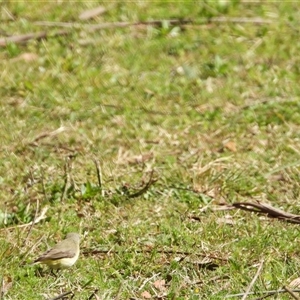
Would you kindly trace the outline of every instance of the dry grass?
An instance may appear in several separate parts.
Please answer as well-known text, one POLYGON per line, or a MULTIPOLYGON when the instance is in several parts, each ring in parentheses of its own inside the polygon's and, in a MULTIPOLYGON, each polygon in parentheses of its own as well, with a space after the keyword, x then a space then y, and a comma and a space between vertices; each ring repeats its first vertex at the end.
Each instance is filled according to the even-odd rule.
MULTIPOLYGON (((227 295, 243 292, 249 287, 262 259, 264 263, 250 291, 258 293, 281 288, 298 276, 298 226, 246 212, 235 210, 216 210, 219 204, 259 200, 295 214, 299 214, 299 128, 300 122, 298 52, 298 10, 294 3, 194 2, 187 3, 141 2, 103 4, 109 11, 87 22, 77 19, 82 11, 93 7, 92 3, 45 3, 40 5, 20 1, 2 4, 3 34, 13 35, 44 30, 35 21, 67 22, 82 23, 65 36, 54 36, 44 40, 32 40, 25 45, 9 44, 0 51, 1 140, 0 165, 0 273, 5 299, 49 299, 70 291, 78 299, 144 299, 151 295, 152 299, 223 299, 227 295), (81 245, 82 255, 74 268, 54 278, 47 271, 23 266, 46 248, 44 242, 54 243, 72 230, 86 234, 81 245), (152 26, 143 24, 124 28, 113 28, 91 32, 84 26, 110 22, 132 22, 190 17, 193 24, 152 26), (208 22, 211 17, 261 18, 264 22, 208 22), (47 206, 46 218, 31 226, 31 224, 47 206)), ((51 34, 61 29, 46 27, 51 34)), ((289 294, 282 294, 280 299, 289 299, 289 294)))

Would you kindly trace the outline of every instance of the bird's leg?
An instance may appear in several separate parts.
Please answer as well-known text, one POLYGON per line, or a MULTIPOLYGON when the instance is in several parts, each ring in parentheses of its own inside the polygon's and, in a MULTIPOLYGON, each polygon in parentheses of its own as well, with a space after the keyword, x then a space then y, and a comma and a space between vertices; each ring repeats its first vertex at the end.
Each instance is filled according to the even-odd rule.
POLYGON ((51 269, 51 273, 56 279, 58 277, 56 273, 55 275, 54 269, 51 269))

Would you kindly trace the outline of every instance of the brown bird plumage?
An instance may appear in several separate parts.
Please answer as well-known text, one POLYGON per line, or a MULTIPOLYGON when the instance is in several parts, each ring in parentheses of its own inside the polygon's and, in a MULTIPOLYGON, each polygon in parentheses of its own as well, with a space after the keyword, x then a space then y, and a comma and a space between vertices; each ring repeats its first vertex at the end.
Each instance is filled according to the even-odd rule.
POLYGON ((79 247, 80 235, 76 233, 70 233, 66 235, 66 239, 58 243, 52 248, 44 253, 33 262, 36 263, 46 264, 53 269, 67 268, 72 266, 77 260, 79 256, 79 247))

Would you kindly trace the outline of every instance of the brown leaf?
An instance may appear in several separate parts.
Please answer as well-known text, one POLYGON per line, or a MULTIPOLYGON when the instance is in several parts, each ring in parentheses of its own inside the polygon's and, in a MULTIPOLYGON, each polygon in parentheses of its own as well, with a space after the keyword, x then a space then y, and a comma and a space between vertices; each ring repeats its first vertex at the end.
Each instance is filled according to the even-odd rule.
MULTIPOLYGON (((33 39, 38 40, 44 39, 48 37, 49 36, 49 32, 39 32, 35 33, 31 33, 20 35, 5 37, 4 38, 0 38, 0 47, 6 47, 9 43, 24 44, 33 39)), ((51 37, 65 35, 69 34, 70 31, 62 30, 58 31, 54 32, 56 33, 51 33, 51 37)))
POLYGON ((151 299, 152 298, 151 294, 147 291, 143 291, 145 292, 141 292, 143 293, 141 294, 142 298, 147 299, 151 299))
POLYGON ((288 285, 288 287, 295 288, 299 287, 300 285, 300 277, 297 278, 291 281, 288 285))
POLYGON ((189 258, 185 260, 193 264, 198 266, 199 270, 200 269, 214 270, 217 269, 220 265, 216 263, 211 259, 207 257, 201 260, 190 258, 189 258))
POLYGON ((23 53, 16 57, 11 60, 12 61, 19 61, 32 62, 37 60, 38 59, 38 55, 34 53, 23 53))
POLYGON ((87 20, 93 18, 106 12, 106 8, 102 6, 98 6, 98 7, 88 10, 85 11, 80 14, 79 17, 80 20, 87 20))
POLYGON ((235 225, 236 223, 237 222, 233 220, 232 217, 233 216, 227 215, 223 217, 217 219, 216 222, 221 225, 235 225))
POLYGON ((156 280, 153 284, 156 289, 162 292, 166 290, 165 281, 166 280, 156 280))
POLYGON ((2 298, 8 291, 12 286, 12 278, 7 276, 5 277, 3 277, 2 282, 0 288, 0 297, 2 300, 2 298))
POLYGON ((227 140, 223 142, 223 147, 227 149, 232 152, 236 152, 237 150, 236 143, 232 141, 228 140, 227 140))

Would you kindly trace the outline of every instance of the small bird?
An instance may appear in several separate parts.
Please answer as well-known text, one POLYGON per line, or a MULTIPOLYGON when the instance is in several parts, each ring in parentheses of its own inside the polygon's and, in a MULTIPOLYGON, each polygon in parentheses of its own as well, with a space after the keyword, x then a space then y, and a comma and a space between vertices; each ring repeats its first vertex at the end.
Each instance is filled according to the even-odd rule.
POLYGON ((54 247, 44 253, 33 262, 33 264, 44 264, 48 265, 52 269, 61 269, 68 268, 74 265, 77 260, 79 256, 80 250, 79 246, 80 240, 80 235, 77 233, 68 233, 65 239, 56 244, 54 247))

